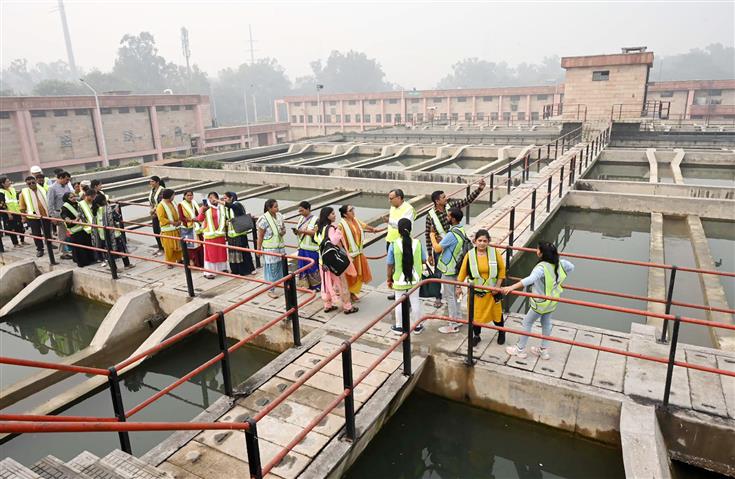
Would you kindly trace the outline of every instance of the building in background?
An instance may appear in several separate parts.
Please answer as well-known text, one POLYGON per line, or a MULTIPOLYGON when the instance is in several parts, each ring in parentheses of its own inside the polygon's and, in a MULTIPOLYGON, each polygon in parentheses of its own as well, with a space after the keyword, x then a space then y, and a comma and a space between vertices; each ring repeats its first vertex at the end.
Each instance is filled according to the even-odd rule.
POLYGON ((114 166, 134 162, 144 162, 211 151, 269 145, 288 141, 288 125, 271 123, 246 126, 207 128, 212 123, 208 96, 198 95, 120 95, 100 95, 100 109, 98 113, 93 96, 21 97, 0 97, 0 173, 17 177, 34 165, 49 168, 61 167, 74 171, 103 166, 114 166), (102 131, 107 151, 107 165, 104 161, 102 131))

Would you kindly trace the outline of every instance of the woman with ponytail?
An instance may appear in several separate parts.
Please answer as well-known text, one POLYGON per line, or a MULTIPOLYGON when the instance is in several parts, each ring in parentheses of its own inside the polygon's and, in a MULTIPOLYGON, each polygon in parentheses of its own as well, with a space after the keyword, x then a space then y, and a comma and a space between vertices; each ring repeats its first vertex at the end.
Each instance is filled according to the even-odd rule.
MULTIPOLYGON (((322 265, 322 259, 320 254, 321 295, 324 305, 324 312, 328 313, 337 309, 335 302, 339 297, 343 310, 344 314, 351 314, 356 313, 359 309, 352 305, 347 278, 347 274, 356 275, 354 267, 351 262, 347 269, 338 276, 322 265)), ((320 210, 319 218, 316 224, 316 232, 314 236, 315 241, 320 247, 325 238, 329 238, 332 244, 338 247, 345 249, 345 241, 342 232, 334 224, 336 217, 335 210, 331 207, 325 207, 320 210)))
MULTIPOLYGON (((421 281, 423 264, 427 259, 427 254, 420 241, 411 237, 412 221, 406 218, 398 220, 397 228, 400 235, 398 239, 389 244, 387 260, 387 281, 388 287, 394 290, 398 300, 400 294, 405 294, 421 281)), ((411 325, 420 319, 420 304, 418 291, 408 296, 404 303, 410 305, 411 325)), ((404 332, 402 326, 402 306, 395 307, 395 325, 391 328, 394 334, 400 335, 404 332)), ((417 335, 423 331, 423 324, 419 324, 414 331, 417 335)))
MULTIPOLYGON (((540 259, 529 276, 510 286, 502 288, 503 295, 507 295, 512 291, 527 287, 532 285, 532 294, 545 296, 558 299, 563 291, 562 285, 566 279, 567 275, 574 270, 574 265, 570 262, 560 258, 556 246, 552 243, 540 240, 536 253, 540 259)), ((536 320, 541 318, 542 330, 542 335, 550 336, 552 327, 551 320, 551 313, 555 311, 558 302, 551 299, 537 298, 529 298, 530 308, 523 321, 523 328, 526 332, 530 332, 536 320)), ((525 348, 529 338, 523 334, 517 344, 506 348, 506 352, 510 355, 522 358, 528 357, 525 348)), ((531 347, 531 352, 547 361, 550 357, 548 350, 548 340, 543 339, 540 347, 531 347)))

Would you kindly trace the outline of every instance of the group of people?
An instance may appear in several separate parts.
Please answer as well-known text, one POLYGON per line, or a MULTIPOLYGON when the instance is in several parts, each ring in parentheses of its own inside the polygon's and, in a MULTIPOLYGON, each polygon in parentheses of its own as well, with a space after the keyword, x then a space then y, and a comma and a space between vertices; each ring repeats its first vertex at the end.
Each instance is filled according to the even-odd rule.
MULTIPOLYGON (((565 278, 575 267, 567 261, 561 259, 553 243, 540 242, 537 251, 539 262, 529 276, 509 286, 503 286, 507 269, 500 250, 492 247, 488 230, 479 229, 470 240, 465 230, 463 209, 476 200, 486 185, 483 180, 463 199, 449 200, 442 190, 431 194, 432 205, 426 221, 425 246, 411 235, 417 214, 401 189, 393 189, 388 196, 390 211, 384 218, 387 227, 373 227, 357 218, 355 205, 344 204, 337 211, 328 205, 315 214, 308 200, 298 203, 299 220, 292 229, 298 243, 299 286, 320 292, 325 312, 335 311, 340 306, 346 315, 357 312, 363 285, 372 281, 373 275, 364 251, 365 234, 386 232, 387 284, 392 291, 389 299, 394 300, 415 287, 425 276, 447 279, 434 299, 434 306, 439 309, 446 300, 449 318, 460 318, 462 289, 456 282, 474 284, 474 310, 473 347, 481 341, 482 324, 504 325, 501 299, 516 289, 531 287, 534 294, 559 298, 565 278), (349 265, 339 275, 323 265, 321 247, 327 240, 341 249, 349 259, 349 265)), ((261 216, 244 219, 248 214, 234 192, 211 192, 197 204, 192 190, 184 191, 181 201, 175 201, 175 190, 166 187, 162 178, 151 176, 148 203, 157 245, 155 256, 163 254, 170 267, 184 261, 184 247, 191 265, 204 269, 204 277, 212 280, 219 271, 244 276, 257 274, 247 237, 254 227, 258 233, 255 248, 262 257, 264 279, 273 284, 289 273, 284 265, 286 224, 276 199, 267 199, 261 216)), ((44 256, 44 237, 55 235, 71 244, 62 246, 62 259, 72 259, 79 267, 108 260, 103 253, 85 247, 106 248, 107 240, 111 251, 127 253, 127 245, 121 222, 119 207, 110 204, 99 180, 72 182, 69 172, 55 170, 56 181, 51 181, 35 165, 25 180, 26 186, 18 194, 7 177, 0 177, 0 218, 15 248, 25 244, 25 225, 31 230, 38 256, 44 256), (48 216, 59 219, 52 233, 52 222, 40 220, 48 216), (92 225, 111 227, 108 232, 92 225)), ((530 298, 530 309, 523 322, 524 330, 529 331, 536 320, 541 319, 543 335, 549 335, 551 326, 550 316, 556 307, 557 301, 530 298)), ((418 293, 405 298, 413 325, 419 320, 421 306, 418 293)), ((509 355, 525 357, 528 337, 523 335, 517 344, 506 348, 509 355)), ((457 322, 447 321, 437 329, 442 334, 455 334, 461 329, 457 322)), ((395 309, 394 334, 403 334, 401 307, 395 309)), ((547 360, 549 356, 547 342, 543 341, 540 348, 531 348, 531 352, 547 360)), ((499 330, 497 337, 498 344, 505 343, 505 333, 499 330)), ((127 256, 121 255, 125 267, 133 267, 127 256)), ((266 293, 275 299, 278 291, 273 287, 266 293)), ((424 327, 420 323, 413 331, 420 334, 424 327)))
MULTIPOLYGON (((60 169, 54 170, 55 180, 48 179, 39 166, 33 166, 25 180, 25 186, 18 193, 7 176, 0 177, 0 221, 14 248, 23 247, 26 243, 26 231, 30 229, 38 258, 44 256, 44 239, 56 238, 63 242, 60 247, 53 243, 48 247, 61 250, 60 258, 74 261, 80 268, 98 262, 104 262, 110 259, 101 249, 127 253, 126 238, 122 231, 114 229, 121 226, 120 210, 109 203, 109 198, 102 189, 102 183, 98 179, 72 182, 70 173, 60 169)), ((124 254, 121 258, 126 269, 135 267, 124 254)), ((0 240, 0 251, 4 251, 4 246, 0 240)), ((118 255, 113 255, 111 259, 116 260, 118 255)))

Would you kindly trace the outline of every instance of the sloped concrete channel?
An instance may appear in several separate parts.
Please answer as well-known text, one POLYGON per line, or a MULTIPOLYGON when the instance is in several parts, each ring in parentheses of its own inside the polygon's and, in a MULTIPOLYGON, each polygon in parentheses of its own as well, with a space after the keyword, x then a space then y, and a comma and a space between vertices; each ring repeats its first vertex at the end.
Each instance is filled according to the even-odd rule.
MULTIPOLYGON (((552 361, 509 358, 490 332, 474 351, 477 363, 471 369, 463 362, 467 347, 465 335, 441 336, 430 323, 426 332, 414 340, 413 376, 402 375, 400 353, 392 353, 355 391, 358 437, 353 444, 343 438, 343 410, 340 405, 272 470, 274 477, 341 477, 416 387, 438 396, 542 424, 621 449, 628 477, 671 477, 671 458, 734 476, 735 452, 731 447, 735 426, 735 384, 728 378, 675 368, 670 409, 660 409, 666 365, 566 345, 555 346, 552 361)), ((212 312, 224 309, 256 286, 224 277, 210 282, 196 279, 200 299, 188 300, 181 276, 145 264, 111 283, 108 272, 97 266, 71 272, 62 265, 51 270, 41 261, 30 261, 18 250, 3 255, 0 277, 12 277, 28 286, 0 295, 11 298, 5 308, 20 310, 52 291, 51 282, 90 298, 104 299, 138 327, 155 317, 156 327, 130 349, 144 350, 212 312), (124 315, 137 304, 146 304, 139 313, 124 315)), ((255 345, 281 354, 240 385, 234 398, 220 397, 192 420, 237 422, 256 413, 387 306, 385 284, 367 285, 358 313, 348 319, 336 313, 325 314, 315 302, 302 309, 303 346, 291 347, 291 330, 287 322, 268 331, 255 345)), ((690 212, 688 226, 693 238, 702 229, 698 217, 732 221, 731 196, 720 187, 672 184, 663 186, 695 188, 699 193, 656 199, 656 192, 589 191, 599 183, 600 191, 617 182, 579 180, 552 201, 550 211, 536 215, 536 228, 516 236, 516 244, 530 244, 563 206, 603 211, 638 212, 653 203, 644 213, 651 216, 651 245, 658 236, 656 214, 664 216, 680 209, 690 212), (700 193, 711 187, 713 196, 700 193)), ((233 471, 248 471, 243 432, 175 432, 141 457, 145 463, 179 477, 233 477, 233 471)), ((266 464, 342 390, 340 361, 334 360, 259 424, 261 458, 266 464)), ((667 358, 668 346, 656 343, 661 325, 634 323, 629 331, 614 331, 559 318, 555 318, 552 335, 667 358)), ((558 168, 584 147, 578 144, 527 183, 521 185, 471 221, 471 230, 492 225, 493 239, 508 234, 506 222, 494 223, 534 186, 559 177, 558 168)), ((243 338, 284 309, 283 299, 260 298, 226 316, 228 334, 234 339, 243 338)), ((393 342, 390 317, 376 324, 353 347, 354 374, 359 374, 393 342)), ((272 183, 274 171, 214 171, 155 166, 149 170, 187 181, 214 181, 247 176, 249 183, 272 183)), ((681 359, 735 371, 735 354, 727 336, 721 336, 716 349, 693 345, 679 345, 681 359)), ((359 181, 361 190, 384 194, 388 185, 376 178, 362 179, 330 176, 320 185, 318 176, 293 172, 283 175, 292 184, 338 189, 359 181)), ((408 195, 423 196, 438 187, 451 191, 450 178, 433 177, 434 184, 419 180, 402 182, 408 195)), ((84 388, 74 389, 68 402, 57 400, 42 413, 55 413, 104 386, 93 377, 84 388)), ((705 291, 707 304, 728 304, 724 291, 711 284, 705 291)), ((649 277, 647 296, 664 296, 665 277, 649 277)), ((122 328, 127 321, 99 329, 110 338, 137 335, 122 328)), ((713 261, 712 253, 696 246, 696 260, 700 268, 713 261)), ((520 315, 509 315, 508 326, 519 328, 520 315)), ((424 313, 435 312, 430 302, 423 302, 424 313)), ((659 250, 651 246, 651 261, 659 250)), ((518 339, 509 333, 507 345, 518 339)), ((703 233, 696 243, 707 242, 703 233)), ((594 167, 594 160, 581 174, 594 167)))

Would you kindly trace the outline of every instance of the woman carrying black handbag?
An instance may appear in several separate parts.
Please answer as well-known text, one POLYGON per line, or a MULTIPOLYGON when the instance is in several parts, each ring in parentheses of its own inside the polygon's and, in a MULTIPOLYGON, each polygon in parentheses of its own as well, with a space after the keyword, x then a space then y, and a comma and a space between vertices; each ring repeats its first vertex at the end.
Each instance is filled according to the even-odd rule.
MULTIPOLYGON (((225 202, 227 221, 227 245, 245 248, 249 248, 248 237, 250 231, 242 229, 242 225, 247 223, 247 214, 243 205, 237 201, 237 195, 233 192, 226 192, 224 196, 225 202)), ((255 268, 252 257, 250 252, 228 249, 228 259, 231 273, 243 276, 255 274, 255 268)), ((250 225, 253 221, 250 217, 250 225)))

